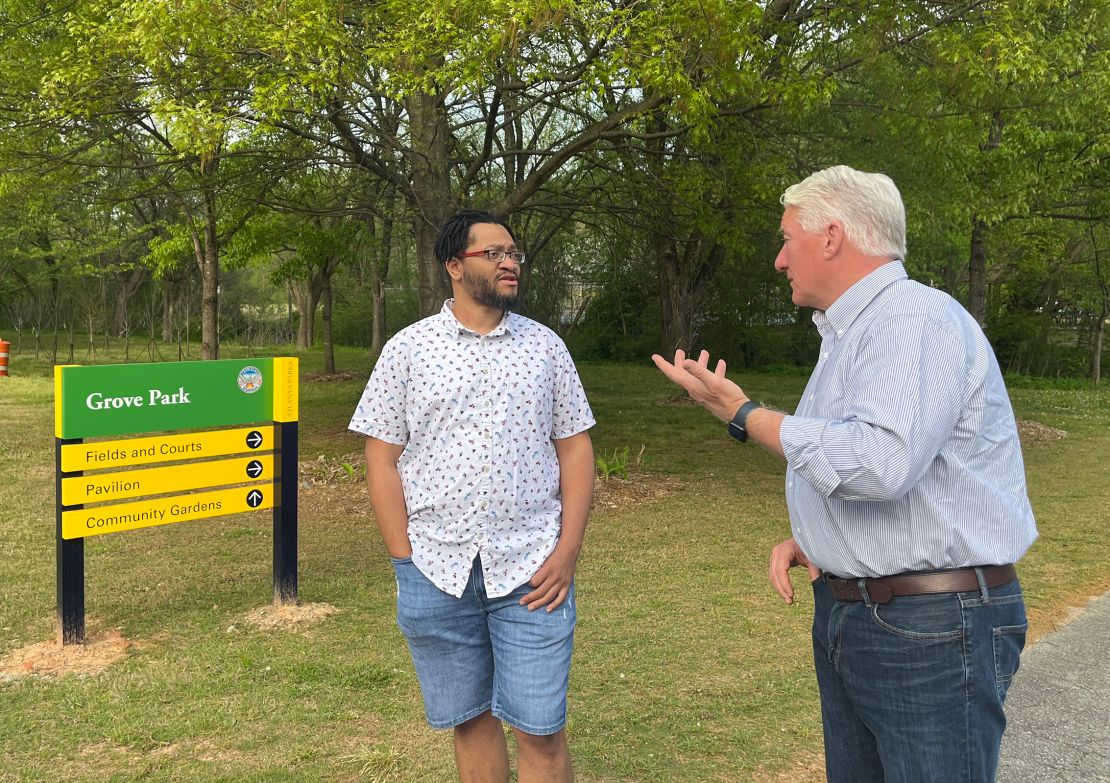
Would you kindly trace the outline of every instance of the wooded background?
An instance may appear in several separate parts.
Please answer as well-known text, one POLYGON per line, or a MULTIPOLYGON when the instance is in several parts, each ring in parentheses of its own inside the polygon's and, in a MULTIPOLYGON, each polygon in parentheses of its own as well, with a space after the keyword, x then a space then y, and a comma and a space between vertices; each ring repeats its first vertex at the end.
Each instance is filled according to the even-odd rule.
POLYGON ((887 173, 898 183, 908 208, 910 274, 959 298, 985 326, 1004 370, 1016 374, 1099 378, 1110 292, 1110 0, 971 2, 814 2, 810 0, 532 0, 215 2, 208 0, 0 0, 0 332, 18 352, 44 352, 58 361, 93 361, 105 342, 124 338, 129 355, 185 356, 218 357, 220 341, 324 343, 326 371, 336 371, 332 344, 365 345, 373 358, 389 333, 438 309, 449 289, 431 250, 442 219, 463 206, 486 208, 508 215, 527 253, 522 311, 558 330, 578 359, 642 360, 653 351, 706 347, 738 367, 801 367, 813 362, 817 335, 773 268, 783 188, 836 162, 887 173))

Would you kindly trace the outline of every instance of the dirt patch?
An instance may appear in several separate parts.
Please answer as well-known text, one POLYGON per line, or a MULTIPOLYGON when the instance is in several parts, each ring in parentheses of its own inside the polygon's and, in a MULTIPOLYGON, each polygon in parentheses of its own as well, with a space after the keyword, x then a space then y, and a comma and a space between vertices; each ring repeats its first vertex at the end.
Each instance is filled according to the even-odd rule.
POLYGON ((124 638, 119 630, 111 630, 88 637, 84 644, 62 645, 60 639, 26 646, 12 651, 0 661, 0 680, 12 680, 24 677, 59 677, 71 674, 87 675, 99 673, 114 663, 126 657, 128 650, 134 643, 124 638))
MULTIPOLYGON (((145 751, 133 747, 119 745, 106 741, 82 745, 76 750, 82 773, 87 774, 95 770, 97 776, 108 778, 124 769, 128 774, 125 779, 140 779, 134 768, 137 764, 149 763, 148 760, 183 759, 192 762, 213 762, 242 764, 250 761, 242 753, 219 747, 209 740, 189 740, 162 744, 145 751)), ((77 776, 77 772, 66 770, 67 775, 77 776)))
POLYGON ((612 477, 608 479, 599 479, 595 482, 593 508, 598 509, 620 509, 665 498, 678 492, 683 483, 673 477, 647 473, 631 473, 627 479, 612 477))
POLYGON ((298 603, 273 604, 257 608, 243 616, 242 622, 264 630, 284 630, 312 625, 339 611, 336 607, 326 602, 300 604, 298 603))
POLYGON ((372 518, 372 510, 368 492, 364 484, 345 484, 306 486, 299 491, 298 503, 300 512, 306 520, 328 519, 367 520, 372 518))
POLYGON ((1019 420, 1017 423, 1019 437, 1022 443, 1046 442, 1056 441, 1064 438, 1068 435, 1066 431, 1058 429, 1033 421, 1025 421, 1019 420))

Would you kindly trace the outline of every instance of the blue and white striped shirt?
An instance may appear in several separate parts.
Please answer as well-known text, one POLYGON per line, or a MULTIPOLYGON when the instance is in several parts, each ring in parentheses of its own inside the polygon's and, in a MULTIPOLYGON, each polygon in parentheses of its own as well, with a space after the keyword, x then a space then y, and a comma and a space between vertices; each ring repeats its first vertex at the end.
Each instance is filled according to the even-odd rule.
POLYGON ((893 261, 872 272, 812 319, 823 337, 820 356, 795 415, 784 418, 780 436, 787 462, 786 491, 793 535, 810 560, 823 570, 842 577, 877 577, 911 571, 1017 562, 1038 535, 1027 495, 1023 461, 1014 416, 994 353, 978 324, 960 304, 944 293, 908 279, 901 261, 893 261))

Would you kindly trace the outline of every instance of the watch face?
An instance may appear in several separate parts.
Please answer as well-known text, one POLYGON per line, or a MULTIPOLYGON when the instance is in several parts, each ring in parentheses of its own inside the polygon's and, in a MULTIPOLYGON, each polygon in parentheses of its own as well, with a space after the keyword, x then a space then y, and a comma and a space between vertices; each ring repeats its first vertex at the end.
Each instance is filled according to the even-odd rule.
POLYGON ((742 442, 746 442, 747 438, 747 433, 745 429, 734 422, 730 422, 728 426, 728 431, 733 437, 742 442))

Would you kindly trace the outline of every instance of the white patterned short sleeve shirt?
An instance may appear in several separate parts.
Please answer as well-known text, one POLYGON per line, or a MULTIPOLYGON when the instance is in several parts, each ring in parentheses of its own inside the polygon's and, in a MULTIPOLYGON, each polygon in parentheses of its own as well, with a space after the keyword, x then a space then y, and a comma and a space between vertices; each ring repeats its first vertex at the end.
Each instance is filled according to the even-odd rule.
POLYGON ((553 442, 587 430, 596 423, 572 360, 563 342, 548 327, 511 312, 486 336, 469 330, 454 317, 449 299, 440 313, 408 326, 386 343, 349 425, 352 430, 405 448, 398 462, 407 508, 413 562, 440 590, 461 597, 475 557, 480 555, 488 596, 504 596, 531 578, 555 548, 561 529, 560 471, 553 442))

